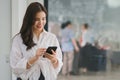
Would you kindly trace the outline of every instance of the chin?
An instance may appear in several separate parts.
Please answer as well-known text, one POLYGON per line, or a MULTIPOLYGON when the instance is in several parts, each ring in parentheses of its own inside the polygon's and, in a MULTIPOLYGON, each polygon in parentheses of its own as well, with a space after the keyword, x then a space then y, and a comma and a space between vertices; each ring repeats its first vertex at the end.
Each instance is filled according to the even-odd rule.
POLYGON ((43 27, 42 29, 38 29, 39 32, 43 31, 43 27))

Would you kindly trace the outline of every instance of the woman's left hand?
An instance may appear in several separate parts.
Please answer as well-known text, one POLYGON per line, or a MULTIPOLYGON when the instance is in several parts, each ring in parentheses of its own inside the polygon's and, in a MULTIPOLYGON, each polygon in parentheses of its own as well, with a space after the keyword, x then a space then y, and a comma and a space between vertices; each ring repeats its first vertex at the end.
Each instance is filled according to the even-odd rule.
POLYGON ((56 57, 56 52, 52 50, 52 54, 46 53, 44 54, 45 58, 48 58, 52 63, 55 69, 58 65, 58 59, 56 57))

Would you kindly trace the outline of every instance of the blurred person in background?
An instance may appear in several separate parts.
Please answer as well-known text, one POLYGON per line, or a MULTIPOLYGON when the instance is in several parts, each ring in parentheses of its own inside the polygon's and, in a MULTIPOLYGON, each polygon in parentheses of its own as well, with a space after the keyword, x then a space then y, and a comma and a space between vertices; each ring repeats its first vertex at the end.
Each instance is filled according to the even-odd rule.
POLYGON ((79 75, 79 70, 80 58, 80 48, 79 41, 76 40, 76 42, 79 48, 79 51, 74 50, 74 57, 72 66, 72 70, 70 74, 73 75, 79 75))
POLYGON ((72 72, 72 67, 74 55, 74 48, 76 52, 77 51, 78 53, 79 49, 77 45, 76 41, 74 37, 75 37, 74 33, 72 29, 72 25, 71 21, 66 21, 68 22, 63 23, 61 27, 62 27, 61 36, 61 46, 63 53, 63 63, 62 74, 65 75, 70 75, 71 70, 72 72))
POLYGON ((86 73, 87 71, 88 64, 89 60, 88 57, 89 59, 90 52, 87 51, 89 51, 89 47, 91 47, 94 43, 94 39, 91 33, 91 31, 89 27, 88 23, 84 23, 81 28, 82 36, 81 34, 80 41, 79 40, 81 48, 80 51, 80 63, 81 61, 80 67, 82 68, 82 72, 86 73))
POLYGON ((55 35, 46 31, 45 31, 44 27, 46 23, 46 20, 47 12, 44 6, 41 4, 37 2, 34 2, 30 4, 27 9, 24 17, 22 26, 20 31, 13 39, 10 56, 10 65, 12 69, 12 73, 14 73, 16 77, 16 79, 14 80, 56 80, 58 74, 61 69, 62 65, 62 53, 60 48, 59 43, 55 35), (55 51, 52 50, 52 54, 48 54, 46 51, 46 47, 47 48, 50 46, 57 46, 57 50, 55 51))

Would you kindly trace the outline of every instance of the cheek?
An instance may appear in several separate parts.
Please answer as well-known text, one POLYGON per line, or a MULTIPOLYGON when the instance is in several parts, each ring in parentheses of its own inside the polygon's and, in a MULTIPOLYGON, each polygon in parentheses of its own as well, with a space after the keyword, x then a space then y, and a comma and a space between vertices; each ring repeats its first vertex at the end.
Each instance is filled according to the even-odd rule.
POLYGON ((34 24, 34 26, 38 24, 36 21, 34 24))
POLYGON ((46 23, 46 19, 44 22, 43 20, 43 25, 47 24, 46 23))

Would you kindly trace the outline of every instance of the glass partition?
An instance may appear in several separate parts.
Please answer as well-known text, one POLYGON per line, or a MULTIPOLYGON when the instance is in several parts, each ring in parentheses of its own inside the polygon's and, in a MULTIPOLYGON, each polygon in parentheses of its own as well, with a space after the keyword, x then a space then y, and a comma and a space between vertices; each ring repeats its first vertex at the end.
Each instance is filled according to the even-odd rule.
MULTIPOLYGON (((50 0, 49 2, 48 0, 49 8, 48 6, 49 12, 49 18, 48 16, 49 22, 49 28, 48 26, 49 31, 55 33, 59 39, 60 35, 59 33, 61 30, 61 24, 66 21, 69 20, 71 21, 73 25, 73 29, 75 33, 75 39, 79 41, 81 34, 81 28, 82 24, 87 23, 89 24, 92 29, 94 37, 95 40, 99 42, 100 45, 106 47, 107 53, 107 69, 105 72, 106 76, 108 77, 105 77, 105 75, 103 75, 104 77, 101 79, 108 80, 106 79, 113 80, 109 78, 111 75, 111 73, 117 72, 119 71, 119 67, 120 61, 119 63, 120 55, 120 37, 119 33, 120 26, 119 28, 120 22, 120 1, 118 0, 50 0), (114 60, 117 59, 117 62, 114 60), (112 69, 115 68, 115 71, 112 69), (114 64, 115 62, 115 66, 114 64)), ((113 76, 116 78, 114 79, 118 80, 117 76, 115 77, 115 74, 111 76, 113 76)), ((83 80, 80 76, 79 79, 79 80, 83 80)), ((120 75, 119 72, 117 75, 120 75)), ((87 77, 89 76, 85 76, 83 77, 87 77)), ((61 80, 63 79, 58 79, 61 80)), ((78 80, 77 78, 76 80, 78 80)), ((90 80, 92 80, 91 78, 90 80)))

